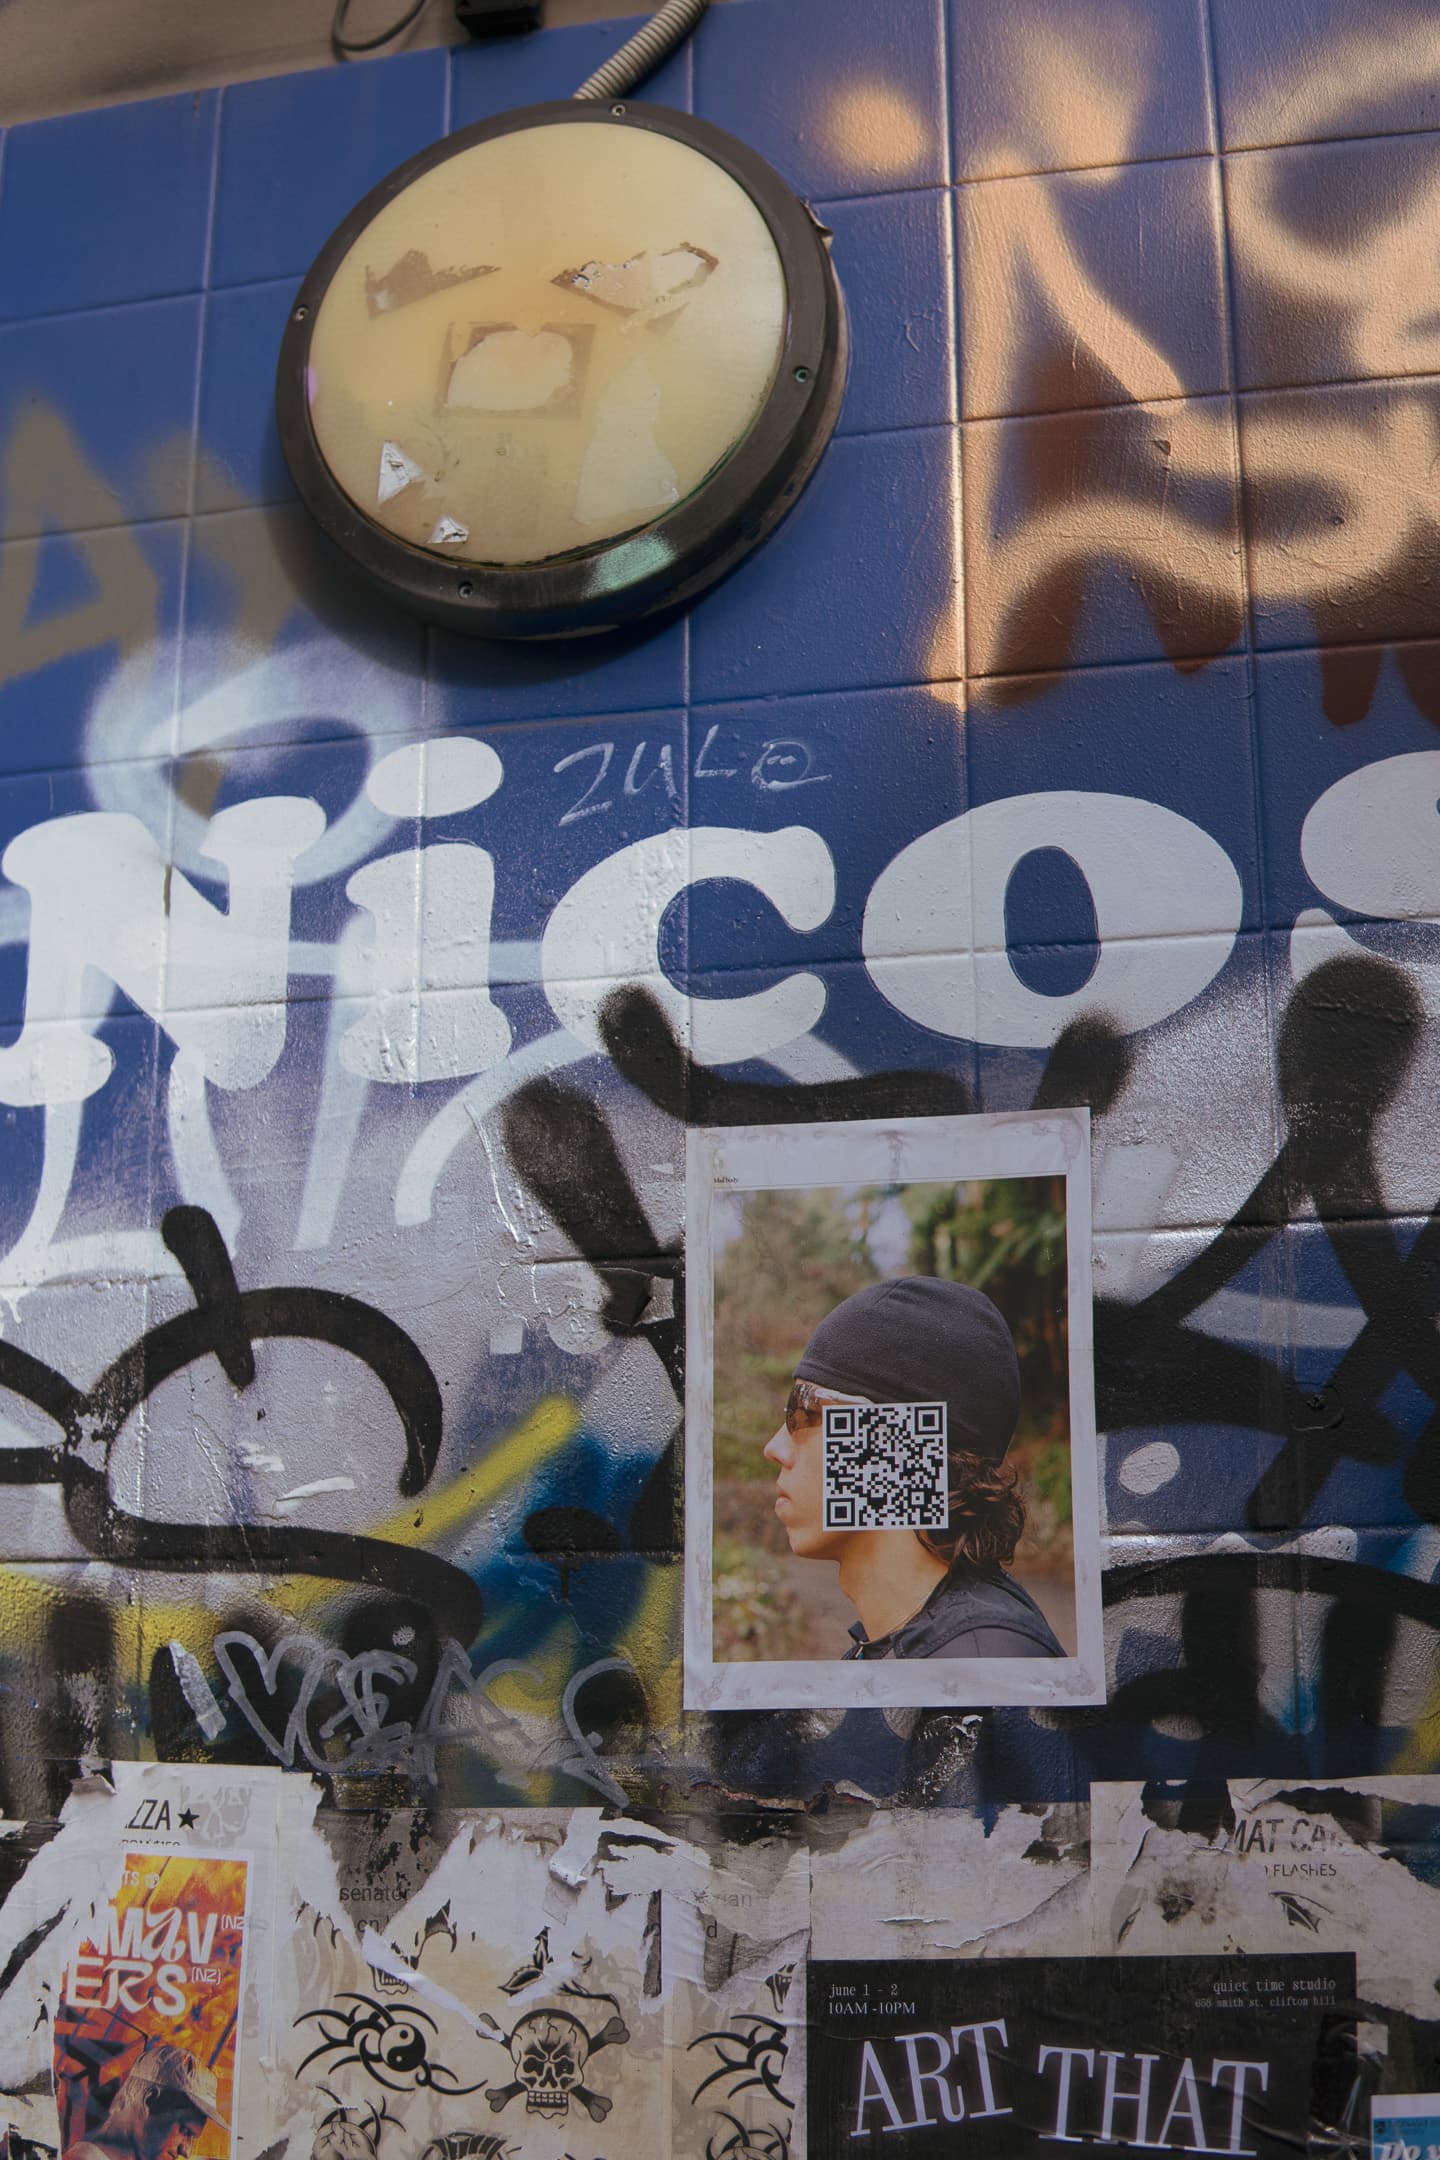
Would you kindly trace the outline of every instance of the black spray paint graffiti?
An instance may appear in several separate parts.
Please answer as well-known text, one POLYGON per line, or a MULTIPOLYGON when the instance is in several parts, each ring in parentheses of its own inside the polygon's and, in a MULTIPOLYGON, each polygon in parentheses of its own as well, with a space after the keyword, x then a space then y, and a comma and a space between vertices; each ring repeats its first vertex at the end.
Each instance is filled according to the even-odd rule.
MULTIPOLYGON (((194 1307, 144 1333, 86 1390, 15 1344, 0 1341, 0 1386, 39 1408, 60 1430, 59 1444, 0 1447, 0 1485, 58 1485, 69 1527, 88 1553, 121 1569, 240 1578, 306 1576, 382 1594, 348 1601, 336 1619, 325 1719, 341 1713, 323 1752, 332 1767, 392 1768, 396 1750, 383 1728, 423 1722, 426 1704, 460 1688, 484 1695, 463 1654, 447 1658, 446 1646, 473 1641, 482 1621, 482 1596, 469 1575, 431 1552, 364 1535, 243 1521, 222 1525, 150 1520, 116 1503, 110 1486, 110 1454, 126 1423, 165 1381, 213 1355, 237 1391, 255 1381, 257 1345, 284 1338, 323 1344, 357 1360, 379 1379, 397 1416, 402 1451, 395 1486, 402 1499, 425 1491, 439 1455, 443 1423, 440 1393, 425 1359, 407 1333, 373 1307, 347 1295, 303 1287, 240 1291, 220 1233, 204 1209, 177 1206, 165 1215, 161 1229, 190 1286, 194 1307), (409 1686, 392 1656, 402 1642, 416 1675, 409 1686), (375 1676, 382 1666, 388 1679, 383 1708, 375 1676)), ((37 1624, 34 1702, 8 1704, 0 1728, 5 1803, 10 1812, 47 1813, 60 1805, 78 1759, 130 1752, 111 1613, 102 1598, 80 1590, 49 1599, 37 1624)), ((252 1693, 282 1730, 278 1749, 265 1740, 214 1742, 226 1721, 195 1661, 162 1648, 149 1666, 150 1726, 160 1759, 250 1762, 285 1754, 287 1717, 261 1684, 252 1693)), ((422 1733, 415 1770, 433 1776, 433 1751, 422 1733)), ((485 1704, 471 1718, 503 1728, 502 1714, 485 1704)), ((292 1758, 320 1753, 291 1739, 292 1758)), ((278 1646, 255 1649, 261 1667, 278 1646)), ((302 1685, 286 1662, 284 1686, 302 1685)), ((312 1687, 306 1712, 322 1708, 312 1687)))
MULTIPOLYGON (((1440 1412, 1413 1442, 1385 1411, 1385 1392, 1402 1374, 1440 1403, 1440 1209, 1406 1251, 1385 1218, 1373 1132, 1413 1064, 1424 1016, 1405 975, 1387 961, 1360 954, 1324 963, 1294 990, 1280 1035, 1280 1075, 1287 1136, 1274 1164, 1200 1257, 1147 1300, 1097 1304, 1097 1386, 1103 1427, 1226 1422, 1280 1441, 1248 1504, 1256 1534, 1294 1534, 1342 1461, 1402 1466, 1405 1499, 1422 1522, 1440 1520, 1440 1412), (1307 1207, 1312 1207, 1364 1315, 1361 1330, 1322 1388, 1298 1393, 1271 1359, 1203 1333, 1193 1316, 1307 1207)), ((0 1344, 0 1382, 55 1419, 60 1446, 0 1448, 0 1482, 60 1484, 72 1527, 96 1556, 141 1569, 310 1574, 385 1590, 385 1610, 347 1616, 334 1646, 260 1640, 240 1628, 223 1631, 230 1701, 267 1760, 435 1777, 435 1747, 471 1737, 491 1753, 517 1738, 491 1704, 457 1720, 446 1702, 488 1686, 460 1647, 479 1627, 479 1596, 469 1577, 426 1552, 296 1527, 152 1524, 113 1503, 106 1454, 129 1416, 165 1378, 213 1354, 238 1388, 251 1383, 256 1343, 286 1334, 329 1344, 363 1360, 385 1385, 405 1436, 399 1491, 422 1491, 440 1448, 440 1403, 427 1367, 404 1332, 357 1300, 298 1288, 241 1292, 213 1222, 199 1209, 174 1209, 163 1230, 191 1285, 195 1308, 147 1332, 86 1392, 12 1344, 0 1344)), ((1124 1678, 1100 1734, 1084 1712, 1059 1722, 1104 1769, 1123 1770, 1124 1731, 1182 1718, 1197 1730, 1202 1764, 1213 1746, 1274 1765, 1297 1750, 1260 1707, 1259 1600, 1275 1593, 1331 1600, 1320 1653, 1320 1752, 1344 1731, 1348 1768, 1378 1726, 1400 1622, 1440 1627, 1440 1590, 1391 1571, 1261 1548, 1111 1569, 1106 1603, 1142 1629, 1148 1601, 1180 1598, 1178 1671, 1171 1642, 1161 1670, 1124 1678)), ((651 1341, 679 1397, 684 1256, 655 1235, 600 1111, 581 1094, 546 1080, 521 1090, 504 1111, 506 1140, 522 1176, 607 1285, 606 1325, 651 1341), (645 1322, 658 1278, 673 1289, 674 1316, 645 1322)), ((615 992, 602 1019, 615 1069, 672 1117, 717 1124, 967 1111, 975 1105, 961 1081, 936 1073, 875 1074, 812 1088, 735 1082, 692 1065, 646 993, 615 992)), ((558 1768, 622 1803, 645 1767, 689 1775, 678 1759, 601 1757, 595 1735, 646 1727, 644 1687, 624 1661, 597 1660, 572 1682, 556 1739, 528 1761, 558 1768)), ((679 1558, 679 1449, 673 1438, 623 1525, 579 1506, 533 1513, 524 1527, 530 1547, 565 1570, 631 1552, 663 1565, 679 1558)), ((107 1617, 98 1603, 75 1600, 48 1624, 45 1717, 52 1756, 96 1751, 95 1691, 119 1693, 107 1617)), ((1015 1779, 1019 1715, 948 1723, 916 1717, 891 1790, 932 1805, 961 1780, 1015 1779)), ((1093 1017, 1062 1035, 1044 1069, 1035 1105, 1088 1101, 1100 1115, 1124 1093, 1131 1053, 1123 1037, 1093 1017)), ((760 1764, 805 1751, 785 1716, 727 1721, 726 1786, 764 1790, 760 1764)), ((156 1749, 166 1756, 196 1752, 194 1721, 166 1657, 151 1672, 156 1749)))
POLYGON ((115 1504, 108 1480, 109 1453, 127 1421, 165 1380, 213 1355, 236 1389, 254 1382, 256 1342, 288 1337, 325 1344, 360 1359, 380 1381, 397 1413, 405 1443, 397 1490, 406 1499, 425 1490, 440 1450, 443 1415, 439 1389, 422 1354, 402 1328, 367 1304, 342 1294, 305 1287, 240 1292, 222 1237, 204 1209, 177 1206, 162 1219, 163 1238, 183 1269, 195 1300, 194 1308, 144 1333, 84 1392, 17 1345, 0 1341, 0 1386, 36 1405, 62 1429, 59 1447, 0 1447, 0 1484, 59 1484, 68 1524, 89 1553, 119 1566, 179 1573, 294 1574, 373 1586, 422 1603, 463 1641, 473 1640, 483 1617, 479 1591, 466 1574, 426 1551, 355 1534, 247 1523, 221 1526, 150 1521, 115 1504))
MULTIPOLYGON (((597 1272, 607 1294, 600 1318, 612 1334, 624 1338, 639 1332, 657 1280, 671 1287, 674 1316, 646 1324, 643 1334, 658 1355, 679 1404, 683 1391, 683 1253, 677 1246, 662 1246, 634 1189, 602 1113, 586 1096, 545 1080, 517 1090, 501 1112, 506 1147, 529 1188, 597 1272)), ((523 1534, 532 1551, 559 1566, 564 1596, 571 1565, 635 1552, 663 1565, 680 1558, 680 1458, 678 1425, 641 1492, 623 1533, 592 1510, 572 1506, 543 1508, 527 1517, 523 1534)))
MULTIPOLYGON (((1102 1430, 1220 1422, 1278 1435, 1282 1443, 1248 1499, 1255 1531, 1295 1534, 1342 1459, 1378 1465, 1405 1460, 1404 1497, 1421 1521, 1440 1521, 1440 1205, 1406 1254, 1388 1220, 1375 1162, 1375 1122, 1399 1090, 1417 1052, 1423 1010, 1403 971, 1379 957, 1359 954, 1325 962, 1295 987, 1281 1028, 1278 1064, 1287 1138, 1270 1170, 1197 1260, 1143 1302, 1096 1301, 1096 1400, 1102 1430), (1274 1362, 1189 1326, 1192 1316, 1308 1205, 1313 1207, 1365 1318, 1324 1389, 1297 1392, 1274 1362), (1438 1406, 1413 1445, 1381 1408, 1386 1389, 1403 1373, 1438 1406)), ((1351 1769, 1357 1732, 1376 1733, 1399 1619, 1440 1629, 1440 1588, 1379 1568, 1262 1549, 1111 1568, 1103 1586, 1110 1610, 1180 1594, 1180 1663, 1122 1684, 1105 1716, 1104 1759, 1114 1774, 1122 1726, 1186 1718, 1233 1763, 1237 1745, 1272 1763, 1292 1744, 1260 1708, 1259 1594, 1274 1589, 1332 1599, 1320 1654, 1320 1750, 1344 1732, 1351 1769)), ((617 1265, 631 1289, 625 1309, 605 1315, 616 1332, 632 1329, 658 1275, 681 1287, 681 1255, 657 1242, 597 1109, 578 1093, 544 1080, 519 1092, 506 1112, 505 1135, 517 1168, 569 1238, 605 1277, 617 1265)), ((813 1086, 737 1082, 697 1066, 675 1041, 659 1004, 643 989, 614 991, 601 1012, 602 1039, 618 1073, 666 1113, 688 1124, 716 1125, 955 1113, 977 1107, 960 1080, 926 1071, 871 1075, 813 1086)), ((1033 1107, 1087 1102, 1098 1117, 1124 1094, 1133 1052, 1120 1032, 1095 1015, 1067 1028, 1048 1057, 1033 1107)), ((976 1719, 940 1735, 926 1715, 915 1719, 899 1789, 931 1805, 967 1765, 1015 1790, 1016 1764, 995 1738, 1025 1713, 990 1715, 982 1747, 976 1719)), ((580 1508, 526 1524, 533 1549, 571 1564, 643 1547, 633 1520, 625 1531, 580 1508)), ((754 1719, 727 1719, 727 1785, 736 1788, 751 1737, 765 1758, 773 1754, 754 1719)), ((650 1528, 677 1463, 673 1448, 652 1479, 650 1528)), ((1051 1721, 1088 1739, 1098 1717, 1082 1711, 1051 1721)), ((647 1328, 673 1377, 675 1346, 647 1328)), ((670 1485, 669 1520, 678 1521, 678 1491, 670 1485)))
MULTIPOLYGON (((682 1395, 683 1254, 656 1237, 603 1116, 589 1098, 548 1078, 519 1089, 501 1113, 505 1142, 518 1173, 611 1292, 602 1317, 615 1334, 633 1333, 652 1299, 656 1279, 672 1284, 675 1318, 645 1327, 679 1401, 682 1395)), ((814 1085, 752 1083, 724 1077, 694 1063, 675 1040, 662 1009, 648 991, 633 987, 611 993, 599 1019, 605 1048, 618 1073, 666 1114, 689 1126, 964 1114, 976 1108, 969 1087, 953 1076, 926 1071, 878 1073, 814 1085)), ((679 1427, 623 1530, 583 1506, 548 1510, 527 1519, 523 1532, 533 1551, 568 1570, 630 1551, 665 1565, 681 1556, 679 1427)), ((1037 1109, 1088 1102, 1097 1115, 1108 1109, 1125 1086, 1132 1055, 1125 1038, 1103 1019, 1085 1018, 1071 1025, 1055 1044, 1034 1100, 1037 1109)), ((975 1750, 977 1720, 941 1712, 915 1717, 895 1797, 914 1805, 936 1804, 969 1762, 975 1750)), ((725 1789, 759 1791, 772 1781, 776 1765, 792 1792, 806 1746, 788 1713, 725 1718, 725 1789)))
MULTIPOLYGON (((602 1114, 587 1095, 544 1078, 517 1091, 501 1113, 506 1149, 529 1188, 607 1287, 603 1322, 616 1336, 636 1333, 659 1280, 673 1287, 674 1317, 643 1327, 680 1400, 683 1390, 683 1252, 657 1238, 602 1114)), ((648 991, 614 991, 601 1011, 601 1033, 616 1070, 667 1114, 686 1124, 715 1125, 966 1113, 974 1107, 968 1087, 950 1076, 921 1071, 864 1075, 814 1086, 770 1085, 724 1079, 692 1062, 674 1040, 662 1009, 648 991)), ((531 1550, 566 1567, 630 1552, 663 1562, 680 1557, 678 1434, 657 1464, 623 1532, 592 1511, 576 1507, 539 1511, 524 1524, 531 1550)), ((1081 1021, 1056 1045, 1035 1103, 1038 1109, 1083 1100, 1105 1108, 1124 1080, 1129 1056, 1122 1039, 1103 1023, 1081 1021)))
MULTIPOLYGON (((1249 1522, 1256 1533, 1292 1532, 1305 1523, 1333 1473, 1346 1458, 1376 1468, 1403 1462, 1403 1498, 1422 1523, 1440 1521, 1440 1209, 1434 1209, 1407 1252, 1388 1217, 1375 1157, 1375 1124, 1398 1092, 1418 1052, 1424 1012, 1406 975, 1383 958, 1359 954, 1329 960, 1295 987, 1279 1033, 1279 1077, 1287 1135, 1274 1163, 1207 1250, 1150 1297, 1131 1307, 1102 1301, 1096 1311, 1096 1384, 1102 1425, 1222 1422, 1279 1435, 1280 1446, 1248 1497, 1249 1522), (1365 1322, 1321 1389, 1296 1390, 1269 1360, 1207 1336, 1189 1323, 1201 1307, 1277 1237, 1310 1202, 1365 1322), (1413 1443, 1383 1408, 1387 1390, 1403 1374, 1436 1406, 1413 1443)), ((1130 1720, 1189 1718, 1222 1749, 1261 1745, 1273 1761, 1287 1740, 1260 1708, 1257 1593, 1273 1590, 1333 1599, 1322 1633, 1318 1710, 1320 1735, 1346 1738, 1348 1768, 1373 1747, 1400 1619, 1440 1630, 1440 1587, 1393 1571, 1296 1553, 1263 1551, 1209 1555, 1112 1570, 1104 1582, 1107 1606, 1136 1608, 1140 1600, 1182 1593, 1180 1670, 1138 1676, 1121 1687, 1111 1707, 1130 1720)))
MULTIPOLYGON (((1288 1136, 1272 1165, 1206 1251, 1150 1297, 1131 1307, 1103 1302, 1097 1314, 1097 1366, 1105 1378, 1103 1422, 1113 1426, 1195 1414, 1280 1434, 1283 1444, 1250 1496, 1249 1520, 1258 1531, 1303 1523, 1331 1473, 1345 1457, 1376 1466, 1398 1461, 1406 1438, 1380 1406, 1387 1388, 1404 1373, 1440 1405, 1440 1208, 1433 1213, 1406 1257, 1389 1220, 1375 1159, 1375 1124, 1399 1091, 1418 1051, 1424 1010, 1404 973, 1381 958, 1358 955, 1329 960, 1295 987, 1279 1037, 1279 1080, 1288 1136), (1366 1322, 1320 1392, 1299 1399, 1268 1360, 1214 1341, 1186 1323, 1257 1256, 1310 1201, 1366 1322)), ((1421 1520, 1440 1520, 1440 1417, 1436 1411, 1407 1458, 1403 1495, 1421 1520)))

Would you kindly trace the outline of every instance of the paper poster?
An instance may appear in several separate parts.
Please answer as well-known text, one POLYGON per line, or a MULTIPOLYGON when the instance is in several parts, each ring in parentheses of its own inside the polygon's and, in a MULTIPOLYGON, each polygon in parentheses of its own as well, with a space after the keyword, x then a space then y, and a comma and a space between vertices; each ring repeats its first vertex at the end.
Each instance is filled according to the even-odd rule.
POLYGON ((311 1779, 243 1767, 115 1763, 76 1782, 58 1821, 0 1845, 12 1877, 0 1913, 0 2160, 148 2160, 254 2160, 272 2146, 289 2109, 272 2039, 277 1880, 291 1897, 318 1902, 334 1872, 313 1821, 320 1791, 311 1779))
POLYGON ((1069 1109, 1009 1116, 958 1116, 691 1132, 688 1156, 686 1482, 687 1502, 686 1706, 694 1709, 1103 1703, 1104 1695, 1091 1333, 1088 1112, 1069 1109))
POLYGON ((524 2160, 587 2160, 643 2151, 650 2127, 669 2112, 669 2066, 659 1992, 660 1915, 654 1886, 612 1892, 603 1872, 605 1843, 599 1811, 520 1810, 451 1817, 444 1839, 416 1812, 328 1823, 335 1866, 327 1905, 296 1898, 273 1992, 284 2101, 277 2127, 299 2160, 500 2160, 523 2152, 524 2160))
POLYGON ((1371 2151, 1372 2160, 1440 2160, 1440 2093, 1377 2096, 1372 2102, 1371 2125, 1372 2130, 1371 2151))
POLYGON ((809 1978, 808 2086, 810 2159, 950 2160, 962 2142, 969 2160, 1027 2160, 1054 2145, 1253 2156, 1251 2160, 1289 2160, 1310 2148, 1311 2128, 1336 2122, 1355 2070, 1354 1957, 1303 1955, 1253 1958, 1083 1958, 811 1963, 809 1978))
POLYGON ((1092 1893, 1096 1950, 1141 1955, 1281 1952, 1302 1940, 1314 1951, 1353 1950, 1372 2030, 1361 2033, 1361 2055, 1373 2058, 1389 2052, 1383 2016, 1397 2013, 1429 2023, 1436 2001, 1431 1945, 1440 1926, 1440 1887, 1435 1860, 1440 1844, 1440 1779, 1421 1776, 1385 1776, 1329 1782, 1238 1778, 1206 1784, 1097 1784, 1091 1787, 1092 1893))
POLYGON ((245 1952, 249 1869, 245 1859, 131 1848, 124 1851, 110 1892, 65 1969, 55 2025, 55 2084, 62 2160, 230 2160, 237 2095, 238 2038, 245 1952))
POLYGON ((995 1810, 987 1817, 974 1810, 877 1809, 866 1823, 812 1858, 812 1953, 817 1959, 892 1958, 902 1951, 906 1959, 1089 1955, 1095 1946, 1090 1911, 1088 1806, 1029 1804, 995 1810))

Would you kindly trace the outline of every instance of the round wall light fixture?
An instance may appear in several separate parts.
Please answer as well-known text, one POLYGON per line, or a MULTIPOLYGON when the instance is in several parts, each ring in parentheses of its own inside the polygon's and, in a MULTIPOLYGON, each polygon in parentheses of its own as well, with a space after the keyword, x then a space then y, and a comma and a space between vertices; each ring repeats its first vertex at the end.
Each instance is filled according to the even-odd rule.
POLYGON ((687 602, 746 555, 792 505, 833 432, 845 383, 845 315, 824 229, 763 160, 720 129, 660 106, 565 101, 525 107, 457 133, 399 167, 356 207, 327 242, 306 277, 282 342, 276 390, 280 442, 301 497, 327 534, 372 582, 411 610, 454 629, 499 638, 562 636, 611 628, 687 602))

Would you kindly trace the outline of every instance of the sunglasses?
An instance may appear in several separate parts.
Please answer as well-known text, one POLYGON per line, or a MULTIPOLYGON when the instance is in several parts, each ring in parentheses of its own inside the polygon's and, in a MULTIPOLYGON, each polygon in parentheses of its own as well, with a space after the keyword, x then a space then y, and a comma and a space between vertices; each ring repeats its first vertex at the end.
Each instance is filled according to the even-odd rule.
POLYGON ((828 1404, 862 1404, 870 1402, 870 1398, 819 1389, 806 1380, 797 1380, 792 1383, 785 1405, 784 1420, 786 1432, 794 1439, 822 1424, 824 1407, 828 1404))

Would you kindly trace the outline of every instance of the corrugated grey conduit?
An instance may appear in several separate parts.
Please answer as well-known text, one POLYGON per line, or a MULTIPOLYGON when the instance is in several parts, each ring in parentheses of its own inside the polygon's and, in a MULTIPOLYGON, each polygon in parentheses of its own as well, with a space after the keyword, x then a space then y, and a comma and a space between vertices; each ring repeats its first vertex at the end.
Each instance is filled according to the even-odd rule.
POLYGON ((652 19, 573 93, 574 100, 601 100, 621 98, 634 89, 694 31, 710 0, 666 0, 652 19))

